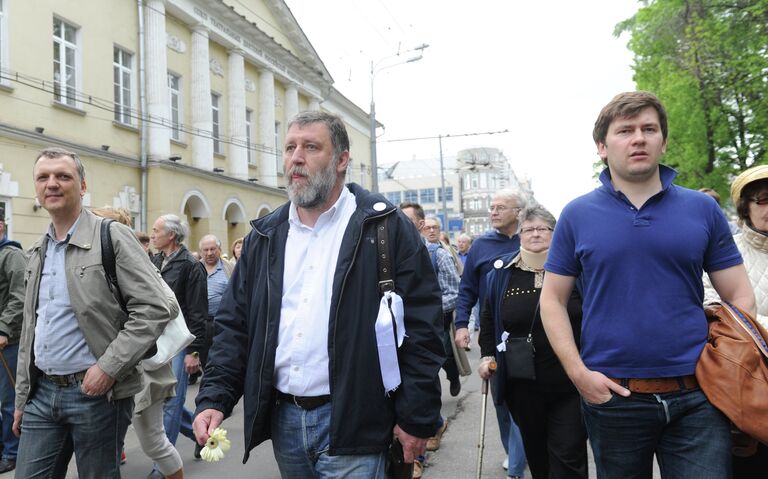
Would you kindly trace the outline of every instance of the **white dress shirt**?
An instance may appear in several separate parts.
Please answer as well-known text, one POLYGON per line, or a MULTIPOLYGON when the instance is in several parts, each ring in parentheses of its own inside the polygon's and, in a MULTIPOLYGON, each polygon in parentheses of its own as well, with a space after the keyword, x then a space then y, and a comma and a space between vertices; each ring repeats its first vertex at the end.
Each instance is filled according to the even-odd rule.
POLYGON ((314 228, 301 224, 295 204, 289 206, 289 230, 286 243, 281 312, 275 363, 274 384, 279 391, 297 396, 317 396, 330 394, 329 377, 328 335, 333 282, 342 239, 356 206, 356 199, 345 186, 337 202, 319 217, 314 228))

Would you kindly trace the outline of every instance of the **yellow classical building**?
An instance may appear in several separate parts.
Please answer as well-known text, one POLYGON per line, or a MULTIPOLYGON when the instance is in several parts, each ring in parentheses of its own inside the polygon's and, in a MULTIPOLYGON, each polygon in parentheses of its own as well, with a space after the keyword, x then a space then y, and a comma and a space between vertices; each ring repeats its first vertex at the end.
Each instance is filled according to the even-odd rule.
POLYGON ((332 78, 283 0, 0 0, 0 205, 5 207, 9 237, 28 246, 46 229, 49 219, 35 199, 31 171, 38 149, 51 145, 72 149, 82 157, 87 169, 85 205, 125 207, 132 212, 137 230, 146 230, 158 215, 172 212, 185 218, 191 226, 189 245, 195 250, 200 237, 211 232, 221 239, 225 253, 233 240, 249 232, 248 222, 273 210, 287 199, 280 151, 287 121, 300 111, 321 109, 341 115, 350 133, 352 163, 347 178, 370 188, 369 115, 334 89, 332 78))

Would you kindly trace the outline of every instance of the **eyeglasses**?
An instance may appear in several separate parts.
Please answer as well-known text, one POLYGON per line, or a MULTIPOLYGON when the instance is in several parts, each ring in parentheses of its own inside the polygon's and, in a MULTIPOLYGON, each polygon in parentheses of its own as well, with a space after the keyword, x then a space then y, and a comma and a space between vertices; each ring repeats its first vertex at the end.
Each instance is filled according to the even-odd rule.
POLYGON ((424 229, 427 230, 439 230, 440 228, 440 226, 436 225, 433 225, 429 226, 424 226, 424 229))
POLYGON ((502 205, 491 205, 488 209, 489 212, 492 213, 495 211, 502 213, 509 209, 510 210, 515 210, 519 211, 523 208, 519 207, 514 207, 510 208, 506 206, 502 205))
POLYGON ((536 232, 540 234, 546 234, 544 233, 553 231, 553 228, 546 226, 539 226, 537 227, 530 227, 522 228, 521 230, 521 234, 527 234, 525 235, 531 234, 534 232, 536 232))
POLYGON ((761 197, 753 197, 749 200, 761 206, 765 205, 768 205, 768 196, 763 196, 761 197))

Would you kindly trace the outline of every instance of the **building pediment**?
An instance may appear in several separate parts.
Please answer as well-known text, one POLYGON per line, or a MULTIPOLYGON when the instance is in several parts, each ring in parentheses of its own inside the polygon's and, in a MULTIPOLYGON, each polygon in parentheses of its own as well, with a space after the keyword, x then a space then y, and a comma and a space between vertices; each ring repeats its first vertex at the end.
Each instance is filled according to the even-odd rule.
POLYGON ((207 29, 210 36, 225 47, 240 50, 250 61, 269 69, 286 82, 302 85, 308 90, 319 96, 334 82, 331 75, 309 42, 285 3, 277 0, 240 0, 236 2, 219 0, 167 0, 165 9, 190 25, 199 25, 207 29))

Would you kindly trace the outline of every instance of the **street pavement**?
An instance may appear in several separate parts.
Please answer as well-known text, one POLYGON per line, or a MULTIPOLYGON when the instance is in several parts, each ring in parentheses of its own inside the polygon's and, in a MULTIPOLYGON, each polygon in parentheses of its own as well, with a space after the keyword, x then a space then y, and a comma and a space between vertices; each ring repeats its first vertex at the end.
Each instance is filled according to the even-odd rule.
MULTIPOLYGON (((472 375, 462 378, 462 388, 458 397, 451 397, 444 372, 440 373, 442 385, 442 416, 450 421, 438 451, 428 453, 427 462, 423 477, 427 479, 470 479, 476 476, 482 397, 481 392, 481 382, 476 372, 480 354, 475 338, 472 351, 468 353, 472 367, 472 375)), ((238 479, 242 478, 279 479, 280 475, 272 453, 271 442, 267 441, 252 451, 247 465, 242 464, 244 448, 242 407, 239 403, 231 417, 225 421, 224 426, 232 445, 231 449, 219 463, 211 463, 193 460, 194 443, 180 434, 176 445, 184 462, 184 474, 186 479, 238 479)), ((501 467, 505 457, 490 393, 488 397, 482 478, 506 478, 506 471, 501 467)), ((152 467, 151 461, 142 453, 131 425, 126 438, 127 463, 121 467, 122 479, 145 479, 152 467)), ((194 410, 194 400, 200 383, 189 387, 186 401, 187 407, 194 410)), ((77 474, 73 459, 67 479, 77 479, 77 474)), ((590 478, 596 478, 590 450, 590 478)), ((0 477, 13 479, 15 475, 11 473, 0 477)), ((654 472, 654 479, 660 478, 657 467, 654 472)), ((526 468, 526 477, 531 478, 530 473, 526 468)))

